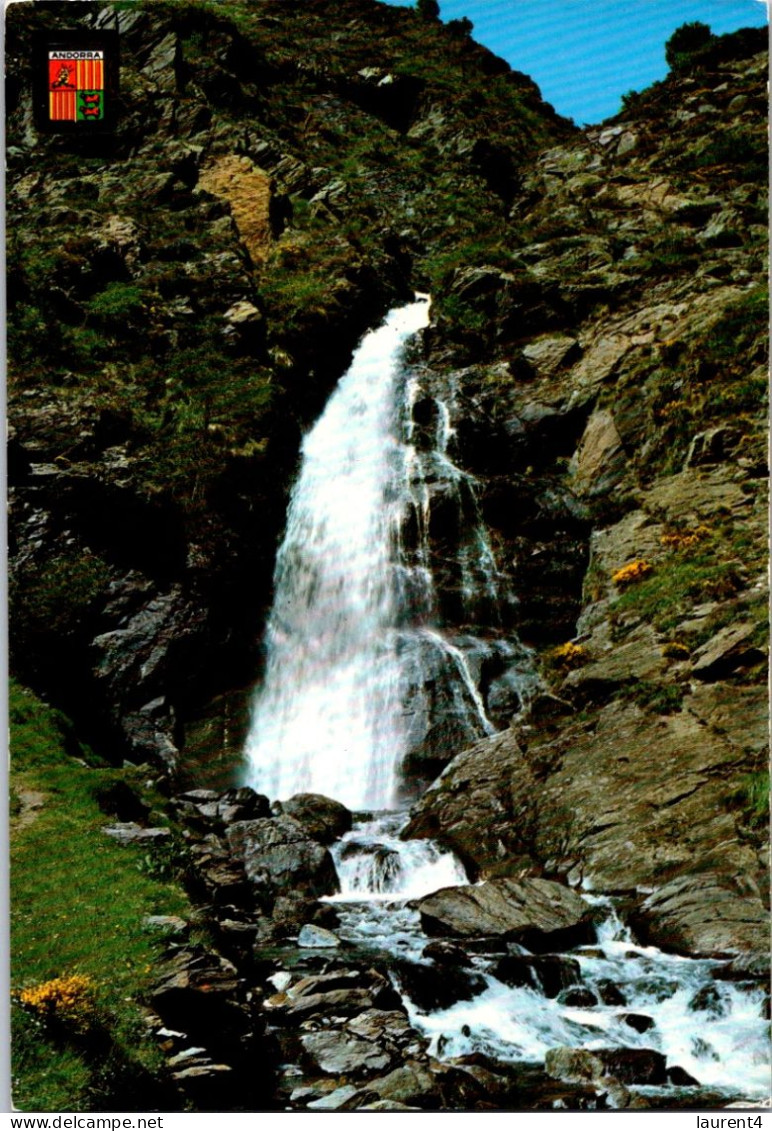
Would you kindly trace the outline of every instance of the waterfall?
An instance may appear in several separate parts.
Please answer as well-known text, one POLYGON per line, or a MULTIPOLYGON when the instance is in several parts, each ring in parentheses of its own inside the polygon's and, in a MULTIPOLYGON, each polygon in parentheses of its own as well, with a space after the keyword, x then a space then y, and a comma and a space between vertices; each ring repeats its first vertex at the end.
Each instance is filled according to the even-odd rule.
POLYGON ((383 324, 364 338, 315 427, 303 441, 301 470, 290 501, 285 537, 276 562, 274 604, 267 630, 266 680, 255 702, 246 748, 250 784, 275 798, 305 791, 324 793, 354 808, 390 808, 394 803, 398 770, 406 745, 406 726, 401 709, 401 665, 397 627, 400 619, 399 532, 408 502, 407 473, 408 450, 402 438, 401 412, 407 381, 403 353, 407 340, 428 323, 429 301, 425 295, 390 313, 383 324))

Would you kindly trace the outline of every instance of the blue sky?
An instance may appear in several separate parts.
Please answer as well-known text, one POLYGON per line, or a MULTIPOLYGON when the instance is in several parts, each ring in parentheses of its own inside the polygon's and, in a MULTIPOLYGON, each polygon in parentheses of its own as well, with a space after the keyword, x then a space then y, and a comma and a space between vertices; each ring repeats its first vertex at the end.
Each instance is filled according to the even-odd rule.
MULTIPOLYGON (((507 60, 513 68, 530 75, 540 87, 543 97, 562 113, 580 125, 598 122, 618 112, 622 94, 632 89, 638 90, 667 75, 663 45, 675 29, 685 22, 698 20, 709 25, 717 35, 745 26, 764 26, 767 21, 766 4, 760 0, 440 0, 441 18, 445 21, 466 16, 474 23, 473 37, 507 60)), ((386 0, 410 8, 414 0, 386 0)))

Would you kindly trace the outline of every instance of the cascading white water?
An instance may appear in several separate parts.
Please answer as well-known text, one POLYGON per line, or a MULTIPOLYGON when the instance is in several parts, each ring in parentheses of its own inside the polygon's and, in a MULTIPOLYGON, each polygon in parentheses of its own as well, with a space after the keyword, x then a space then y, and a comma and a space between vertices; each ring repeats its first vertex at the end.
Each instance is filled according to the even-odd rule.
POLYGON ((303 791, 320 792, 355 808, 390 808, 395 802, 396 774, 405 749, 405 725, 401 711, 401 669, 396 628, 399 617, 397 541, 407 502, 406 448, 400 436, 399 389, 406 383, 401 354, 407 340, 429 322, 429 300, 424 295, 411 304, 391 312, 381 327, 364 338, 319 421, 303 442, 301 471, 290 502, 285 539, 277 557, 274 606, 268 627, 268 659, 264 684, 255 704, 246 747, 250 784, 273 797, 285 798, 303 791))
POLYGON ((360 822, 335 845, 332 851, 341 887, 339 895, 331 898, 335 902, 364 901, 371 902, 417 899, 443 887, 464 884, 468 881, 463 866, 451 852, 440 850, 431 840, 402 840, 399 835, 406 822, 405 814, 393 813, 364 822, 360 822))
MULTIPOLYGON (((567 956, 579 964, 582 987, 595 993, 595 1005, 577 1006, 546 995, 536 986, 508 986, 494 976, 496 958, 483 955, 471 958, 474 973, 483 977, 484 989, 471 998, 432 1012, 419 1008, 402 992, 412 1025, 430 1039, 432 1053, 443 1058, 482 1053, 505 1062, 542 1062, 548 1050, 562 1045, 577 1048, 649 1048, 664 1053, 669 1068, 679 1066, 702 1085, 759 1099, 769 1093, 769 1027, 763 1015, 764 993, 761 988, 714 980, 718 961, 689 959, 636 944, 627 928, 620 923, 610 899, 584 894, 605 915, 597 929, 597 945, 573 949, 567 956), (652 1023, 645 1032, 638 1032, 624 1020, 641 1014, 652 1023), (617 1004, 604 1004, 600 986, 614 986, 617 1004)), ((340 934, 351 943, 387 953, 393 959, 427 965, 423 952, 428 940, 421 930, 419 913, 406 904, 438 887, 460 883, 461 866, 452 855, 427 842, 398 842, 399 820, 394 815, 355 827, 333 850, 343 889, 336 901, 341 923, 340 934)), ((527 955, 526 949, 513 944, 510 950, 527 955)))

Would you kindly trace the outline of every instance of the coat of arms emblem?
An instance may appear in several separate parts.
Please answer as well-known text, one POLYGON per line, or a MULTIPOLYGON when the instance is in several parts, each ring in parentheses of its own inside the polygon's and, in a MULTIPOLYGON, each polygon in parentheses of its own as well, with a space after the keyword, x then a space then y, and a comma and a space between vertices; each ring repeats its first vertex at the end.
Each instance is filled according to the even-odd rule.
POLYGON ((35 79, 34 96, 35 118, 38 129, 47 132, 97 134, 112 131, 116 122, 118 86, 118 57, 119 37, 117 32, 64 29, 50 33, 38 33, 35 37, 35 79))
POLYGON ((99 120, 104 117, 104 51, 100 50, 49 50, 48 55, 49 89, 49 116, 51 121, 88 121, 99 120))

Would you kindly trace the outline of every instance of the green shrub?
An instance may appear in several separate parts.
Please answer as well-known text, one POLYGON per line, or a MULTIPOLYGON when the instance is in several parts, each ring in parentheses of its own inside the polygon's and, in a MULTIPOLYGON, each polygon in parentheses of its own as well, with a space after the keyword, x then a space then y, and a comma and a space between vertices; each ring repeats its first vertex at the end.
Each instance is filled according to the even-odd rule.
POLYGON ((438 0, 416 0, 416 12, 422 19, 429 20, 438 20, 440 16, 440 6, 438 0))
POLYGON ((632 689, 631 697, 638 706, 658 714, 666 715, 676 713, 681 710, 683 698, 683 691, 680 686, 672 683, 659 683, 655 681, 641 680, 635 683, 632 689))
POLYGON ((695 54, 710 43, 713 37, 710 27, 699 21, 692 21, 684 24, 677 28, 667 41, 665 47, 665 57, 669 67, 673 70, 685 70, 692 64, 695 54))
POLYGON ((145 302, 141 289, 134 284, 123 282, 110 282, 103 291, 97 293, 85 304, 88 315, 99 324, 109 328, 120 328, 142 316, 145 310, 145 302))
POLYGON ((15 637, 38 640, 41 647, 44 640, 55 640, 61 645, 87 632, 100 598, 105 592, 111 576, 109 567, 103 559, 88 549, 73 549, 68 552, 43 562, 30 562, 24 565, 10 581, 9 591, 12 614, 12 631, 15 637))
POLYGON ((739 807, 745 822, 751 829, 758 830, 766 827, 769 819, 770 803, 770 776, 769 771, 763 770, 746 775, 731 798, 739 807))

